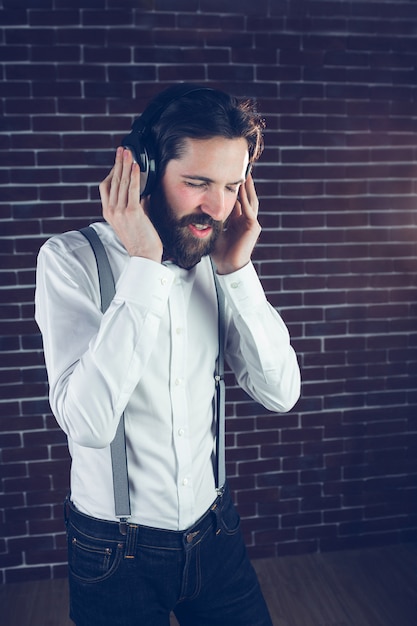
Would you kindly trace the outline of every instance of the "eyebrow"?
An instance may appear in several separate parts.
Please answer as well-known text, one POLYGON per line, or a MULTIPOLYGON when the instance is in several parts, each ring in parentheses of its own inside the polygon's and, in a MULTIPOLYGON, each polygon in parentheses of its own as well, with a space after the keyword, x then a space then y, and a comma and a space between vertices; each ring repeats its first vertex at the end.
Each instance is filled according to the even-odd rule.
MULTIPOLYGON (((215 182, 214 180, 204 176, 194 175, 182 175, 182 179, 187 179, 205 182, 207 183, 211 183, 215 182)), ((228 185, 236 185, 244 183, 244 179, 241 179, 235 182, 230 182, 226 184, 228 185)))

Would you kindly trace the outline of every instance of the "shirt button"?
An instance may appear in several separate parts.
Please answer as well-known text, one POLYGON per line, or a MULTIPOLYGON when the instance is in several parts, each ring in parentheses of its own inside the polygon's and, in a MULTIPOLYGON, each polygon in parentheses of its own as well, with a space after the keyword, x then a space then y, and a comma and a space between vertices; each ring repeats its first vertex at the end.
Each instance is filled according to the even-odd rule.
POLYGON ((161 281, 160 281, 163 286, 166 286, 168 282, 168 279, 165 277, 161 278, 161 281))
POLYGON ((183 380, 184 379, 178 378, 175 379, 175 384, 176 386, 180 386, 182 384, 183 380))
POLYGON ((187 478, 184 478, 182 481, 182 485, 184 486, 188 485, 188 481, 189 482, 187 478))
POLYGON ((176 334, 179 335, 182 333, 182 329, 181 327, 177 327, 176 330, 176 334))
POLYGON ((231 285, 232 289, 236 289, 240 286, 240 282, 235 282, 231 283, 231 285))
POLYGON ((181 428, 178 430, 178 434, 181 438, 184 435, 185 431, 183 428, 181 428))

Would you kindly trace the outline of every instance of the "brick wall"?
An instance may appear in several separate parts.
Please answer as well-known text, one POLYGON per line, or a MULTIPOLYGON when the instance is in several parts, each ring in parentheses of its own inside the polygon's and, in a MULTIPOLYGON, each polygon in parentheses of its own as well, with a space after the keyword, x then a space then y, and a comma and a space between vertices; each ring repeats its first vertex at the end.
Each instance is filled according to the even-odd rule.
POLYGON ((0 565, 4 582, 65 574, 65 545, 60 507, 67 489, 69 462, 65 439, 50 413, 40 337, 33 320, 34 270, 38 248, 49 235, 82 226, 100 215, 97 186, 111 166, 114 148, 150 96, 167 84, 186 79, 255 97, 267 122, 266 151, 254 174, 261 201, 262 235, 254 258, 271 301, 283 314, 298 352, 304 381, 302 397, 292 413, 277 417, 248 400, 230 379, 227 440, 230 482, 242 515, 250 555, 256 557, 411 541, 416 539, 417 275, 416 149, 417 139, 417 3, 413 0, 256 0, 3 0, 0 11, 1 73, 0 201, 1 373, 0 377, 1 461, 0 565))

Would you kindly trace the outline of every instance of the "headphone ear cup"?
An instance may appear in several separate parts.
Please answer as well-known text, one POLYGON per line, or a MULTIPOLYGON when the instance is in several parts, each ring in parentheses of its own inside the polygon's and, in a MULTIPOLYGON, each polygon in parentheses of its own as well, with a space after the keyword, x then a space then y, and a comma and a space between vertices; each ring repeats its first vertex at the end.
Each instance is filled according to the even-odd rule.
POLYGON ((154 186, 156 178, 156 162, 155 157, 151 154, 149 152, 141 134, 133 131, 122 140, 121 145, 131 151, 134 159, 138 164, 140 169, 140 196, 143 197, 150 194, 154 186))
POLYGON ((141 198, 150 195, 154 190, 157 177, 157 173, 155 152, 151 148, 148 141, 146 146, 144 142, 140 153, 140 157, 146 165, 143 171, 141 169, 141 198))

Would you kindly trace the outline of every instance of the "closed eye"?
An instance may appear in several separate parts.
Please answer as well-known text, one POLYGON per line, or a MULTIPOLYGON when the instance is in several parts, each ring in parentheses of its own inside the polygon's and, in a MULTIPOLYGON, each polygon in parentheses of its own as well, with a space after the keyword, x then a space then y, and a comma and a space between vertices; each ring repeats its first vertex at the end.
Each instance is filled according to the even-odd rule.
POLYGON ((185 185, 192 188, 203 188, 207 186, 207 183, 205 182, 200 183, 196 183, 188 181, 185 181, 185 185))
MULTIPOLYGON (((191 188, 198 189, 203 189, 207 187, 214 182, 212 179, 203 177, 185 176, 183 178, 186 186, 191 188)), ((226 190, 234 194, 237 194, 241 185, 245 181, 240 180, 229 184, 228 183, 225 187, 226 190)))

